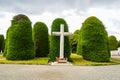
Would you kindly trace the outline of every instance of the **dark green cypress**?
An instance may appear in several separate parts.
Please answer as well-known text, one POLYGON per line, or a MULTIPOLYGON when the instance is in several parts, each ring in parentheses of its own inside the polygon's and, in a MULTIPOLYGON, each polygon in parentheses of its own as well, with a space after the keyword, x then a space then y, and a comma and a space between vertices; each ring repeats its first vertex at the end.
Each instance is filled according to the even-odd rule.
POLYGON ((32 29, 31 22, 28 17, 22 14, 20 14, 15 16, 14 15, 11 26, 9 29, 7 43, 7 53, 6 58, 12 60, 24 60, 33 59, 35 57, 34 44, 32 38, 32 29))
POLYGON ((8 44, 7 41, 8 43, 8 34, 10 26, 7 31, 6 36, 5 45, 4 52, 3 56, 6 57, 8 44))
POLYGON ((70 41, 72 53, 76 53, 76 52, 77 48, 76 50, 77 47, 79 35, 80 30, 76 30, 70 37, 70 41))
POLYGON ((76 53, 79 55, 82 55, 82 47, 81 34, 81 29, 79 30, 78 41, 77 48, 75 49, 77 49, 76 53))
POLYGON ((5 44, 4 39, 4 35, 0 34, 0 53, 1 51, 4 52, 4 46, 5 44))
MULTIPOLYGON (((51 61, 55 61, 57 56, 58 57, 59 57, 60 47, 60 36, 55 36, 51 35, 50 42, 50 56, 49 54, 51 61)), ((68 26, 64 19, 60 18, 57 18, 53 21, 52 26, 51 32, 60 32, 60 25, 63 24, 64 24, 64 32, 68 32, 68 26)), ((64 38, 64 54, 65 58, 68 58, 69 60, 70 56, 70 45, 69 38, 70 37, 66 36, 64 38)))
POLYGON ((106 62, 110 61, 110 54, 108 42, 108 35, 103 24, 102 23, 99 19, 93 16, 92 16, 88 18, 87 18, 83 24, 82 25, 81 32, 81 36, 82 50, 82 54, 83 58, 90 61, 101 62, 106 62))
POLYGON ((110 50, 117 50, 118 44, 118 42, 115 36, 111 35, 112 36, 109 36, 108 40, 109 38, 109 46, 110 50))
POLYGON ((48 29, 45 23, 41 22, 36 22, 38 23, 35 23, 33 30, 33 35, 35 47, 36 57, 46 57, 48 55, 49 51, 49 44, 48 33, 48 29))

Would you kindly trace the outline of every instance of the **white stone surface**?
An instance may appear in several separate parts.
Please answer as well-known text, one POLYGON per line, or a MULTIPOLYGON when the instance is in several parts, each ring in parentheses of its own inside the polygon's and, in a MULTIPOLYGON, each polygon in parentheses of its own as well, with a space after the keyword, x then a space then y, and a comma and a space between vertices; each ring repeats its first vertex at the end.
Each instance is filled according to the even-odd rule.
POLYGON ((56 65, 61 66, 68 66, 66 65, 70 66, 71 65, 72 67, 72 63, 68 62, 64 63, 55 62, 52 62, 51 65, 53 65, 58 66, 56 65))

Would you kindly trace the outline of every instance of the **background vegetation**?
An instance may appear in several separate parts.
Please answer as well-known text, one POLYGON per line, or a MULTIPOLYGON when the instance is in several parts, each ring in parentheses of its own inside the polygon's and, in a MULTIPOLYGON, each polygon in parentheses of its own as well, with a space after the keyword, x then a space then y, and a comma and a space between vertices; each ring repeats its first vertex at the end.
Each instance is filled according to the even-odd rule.
POLYGON ((33 29, 33 33, 34 43, 35 47, 36 57, 46 57, 49 53, 49 44, 48 33, 48 29, 45 23, 41 22, 37 22, 37 24, 36 22, 33 29))

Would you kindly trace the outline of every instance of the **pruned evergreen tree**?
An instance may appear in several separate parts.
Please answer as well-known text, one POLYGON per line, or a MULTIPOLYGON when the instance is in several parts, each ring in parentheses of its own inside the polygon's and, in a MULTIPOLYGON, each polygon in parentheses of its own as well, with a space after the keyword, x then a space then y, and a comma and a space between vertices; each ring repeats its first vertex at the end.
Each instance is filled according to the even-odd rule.
POLYGON ((35 47, 36 57, 46 57, 49 53, 49 44, 48 33, 48 29, 45 23, 42 22, 38 22, 34 24, 33 33, 34 43, 35 47))
POLYGON ((76 52, 77 48, 76 50, 77 47, 79 35, 80 30, 76 30, 70 37, 70 41, 72 53, 76 53, 76 52))
POLYGON ((93 16, 92 16, 88 18, 87 18, 82 25, 81 31, 81 35, 82 51, 82 55, 85 60, 87 60, 97 62, 106 62, 110 61, 110 52, 108 42, 108 35, 102 22, 97 18, 93 16))
POLYGON ((118 42, 115 36, 111 35, 110 37, 109 35, 109 46, 110 50, 117 50, 118 46, 118 42))
POLYGON ((120 39, 118 42, 118 49, 120 46, 120 39))
POLYGON ((75 49, 77 49, 76 53, 79 55, 82 55, 82 45, 81 32, 81 28, 79 31, 78 39, 77 48, 75 49))
POLYGON ((6 58, 10 60, 24 60, 33 59, 35 56, 34 45, 32 37, 32 31, 31 22, 28 17, 22 14, 20 14, 15 16, 14 15, 11 26, 9 29, 7 43, 7 51, 6 58))
POLYGON ((4 52, 4 46, 5 44, 4 39, 4 35, 0 34, 0 53, 1 51, 4 52))
MULTIPOLYGON (((51 61, 55 61, 57 56, 58 58, 59 56, 60 52, 59 54, 60 50, 60 36, 55 36, 51 35, 50 42, 50 55, 49 53, 50 59, 51 61)), ((64 24, 64 32, 68 32, 68 26, 64 19, 60 18, 57 18, 53 21, 52 26, 51 32, 60 32, 60 25, 63 24, 64 24)), ((66 36, 64 38, 64 57, 69 59, 70 57, 70 45, 69 38, 70 37, 66 36)))
POLYGON ((3 56, 6 57, 7 52, 7 48, 8 46, 7 47, 8 42, 7 44, 8 40, 8 36, 9 28, 8 29, 6 35, 5 45, 4 52, 3 56))

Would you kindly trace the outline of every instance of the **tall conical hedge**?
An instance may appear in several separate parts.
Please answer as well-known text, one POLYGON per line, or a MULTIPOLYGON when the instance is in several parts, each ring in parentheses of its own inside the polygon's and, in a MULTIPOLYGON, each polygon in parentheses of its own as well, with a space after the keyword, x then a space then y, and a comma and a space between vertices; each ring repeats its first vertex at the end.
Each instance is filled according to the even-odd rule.
POLYGON ((117 50, 118 44, 118 42, 115 36, 111 35, 110 37, 109 35, 109 46, 110 50, 117 50))
MULTIPOLYGON (((51 61, 55 61, 57 56, 58 57, 59 57, 60 47, 60 36, 55 36, 51 35, 50 42, 50 57, 51 61)), ((52 25, 51 32, 60 32, 60 25, 63 24, 64 24, 64 32, 68 32, 68 26, 64 19, 60 18, 56 18, 53 22, 52 25)), ((64 38, 64 57, 69 59, 70 57, 70 47, 69 38, 70 37, 66 36, 64 38)))
POLYGON ((70 37, 70 39, 71 49, 72 53, 76 53, 77 48, 76 50, 76 48, 78 43, 78 39, 80 30, 76 30, 70 37))
POLYGON ((32 37, 32 31, 31 22, 28 17, 22 14, 21 14, 14 16, 12 22, 11 27, 9 28, 7 45, 8 46, 7 49, 7 53, 6 58, 10 60, 24 60, 33 59, 35 56, 34 45, 32 37))
POLYGON ((38 22, 34 24, 33 33, 34 42, 35 46, 36 57, 46 57, 48 55, 49 51, 49 44, 48 33, 48 29, 45 23, 41 22, 38 22))
POLYGON ((88 18, 87 18, 82 25, 81 32, 82 49, 82 54, 83 58, 90 61, 101 62, 106 62, 110 60, 110 54, 108 42, 108 35, 102 22, 97 18, 93 16, 92 16, 88 18))
POLYGON ((9 27, 6 34, 5 46, 4 51, 4 52, 3 56, 6 57, 8 44, 8 37, 9 27))
POLYGON ((75 52, 79 55, 82 55, 82 47, 81 34, 81 28, 79 31, 78 39, 78 43, 76 49, 77 51, 75 52))
POLYGON ((4 39, 4 35, 0 34, 0 53, 1 51, 4 52, 4 46, 5 44, 4 39))

